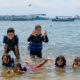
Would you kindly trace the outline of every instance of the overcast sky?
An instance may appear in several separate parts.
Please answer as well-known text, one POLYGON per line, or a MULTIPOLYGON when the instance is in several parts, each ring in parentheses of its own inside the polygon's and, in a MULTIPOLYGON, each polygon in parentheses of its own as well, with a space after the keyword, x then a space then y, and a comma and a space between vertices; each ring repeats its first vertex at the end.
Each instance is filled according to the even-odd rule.
POLYGON ((45 13, 49 16, 52 16, 53 17, 57 15, 60 16, 68 16, 66 15, 71 16, 73 16, 78 14, 79 16, 80 14, 80 0, 0 0, 0 15, 13 15, 11 14, 18 15, 25 15, 34 14, 45 13), (31 5, 31 6, 28 5, 32 4, 31 5))

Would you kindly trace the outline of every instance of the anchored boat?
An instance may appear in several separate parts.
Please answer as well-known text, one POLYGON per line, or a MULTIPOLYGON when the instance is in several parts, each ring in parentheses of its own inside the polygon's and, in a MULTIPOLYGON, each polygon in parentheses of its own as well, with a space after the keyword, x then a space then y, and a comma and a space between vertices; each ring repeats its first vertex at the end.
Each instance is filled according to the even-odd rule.
POLYGON ((51 20, 54 21, 74 21, 76 19, 71 17, 65 16, 56 16, 56 17, 51 20))

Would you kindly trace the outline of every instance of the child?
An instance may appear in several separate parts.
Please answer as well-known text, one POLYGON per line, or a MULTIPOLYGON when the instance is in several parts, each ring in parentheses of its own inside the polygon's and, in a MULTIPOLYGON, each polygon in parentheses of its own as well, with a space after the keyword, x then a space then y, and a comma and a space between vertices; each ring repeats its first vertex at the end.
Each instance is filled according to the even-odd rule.
POLYGON ((75 58, 73 63, 72 66, 73 67, 80 67, 80 57, 76 57, 78 58, 75 58))
POLYGON ((45 31, 43 36, 41 33, 41 26, 39 25, 38 24, 35 28, 35 32, 34 30, 30 36, 29 35, 28 41, 30 42, 29 47, 30 52, 30 56, 34 58, 36 56, 40 58, 42 58, 42 42, 48 42, 48 39, 46 31, 45 31))
POLYGON ((24 63, 24 65, 19 64, 21 63, 15 63, 13 66, 13 71, 17 73, 24 73, 29 70, 36 69, 42 66, 49 60, 51 59, 49 58, 46 59, 41 62, 41 63, 36 66, 32 67, 27 67, 24 63))
POLYGON ((12 67, 14 65, 14 61, 13 57, 12 59, 10 55, 6 54, 5 53, 2 57, 2 65, 8 67, 12 67))
POLYGON ((78 58, 75 58, 73 63, 72 66, 73 67, 77 67, 78 65, 78 58))
POLYGON ((55 61, 55 63, 56 67, 61 68, 65 68, 66 64, 66 60, 64 56, 58 56, 55 61))
POLYGON ((19 55, 18 44, 19 41, 17 40, 19 40, 17 35, 15 35, 15 30, 12 28, 8 28, 7 33, 6 37, 5 35, 3 41, 4 45, 5 43, 4 48, 4 53, 9 53, 9 51, 13 51, 17 59, 21 58, 20 57, 19 55))

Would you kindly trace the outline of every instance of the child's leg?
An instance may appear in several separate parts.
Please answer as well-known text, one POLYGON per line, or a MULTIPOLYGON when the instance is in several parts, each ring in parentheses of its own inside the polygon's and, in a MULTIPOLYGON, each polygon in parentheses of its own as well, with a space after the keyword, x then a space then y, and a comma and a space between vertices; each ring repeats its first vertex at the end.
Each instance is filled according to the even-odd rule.
POLYGON ((30 51, 30 56, 31 58, 35 58, 36 54, 35 51, 30 51))
POLYGON ((42 51, 36 51, 36 53, 37 57, 42 58, 42 51))

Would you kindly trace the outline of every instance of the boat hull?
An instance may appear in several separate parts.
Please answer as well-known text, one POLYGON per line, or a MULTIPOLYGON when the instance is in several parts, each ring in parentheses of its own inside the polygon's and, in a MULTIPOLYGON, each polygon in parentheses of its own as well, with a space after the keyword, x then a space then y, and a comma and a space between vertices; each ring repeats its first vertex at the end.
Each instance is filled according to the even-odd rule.
POLYGON ((72 18, 74 19, 52 19, 52 21, 65 21, 63 22, 68 21, 74 21, 76 19, 72 18))

